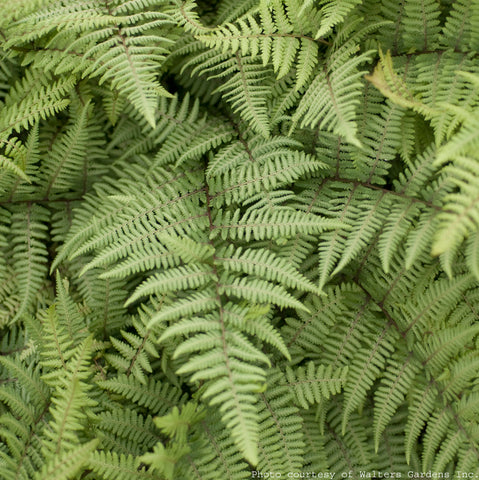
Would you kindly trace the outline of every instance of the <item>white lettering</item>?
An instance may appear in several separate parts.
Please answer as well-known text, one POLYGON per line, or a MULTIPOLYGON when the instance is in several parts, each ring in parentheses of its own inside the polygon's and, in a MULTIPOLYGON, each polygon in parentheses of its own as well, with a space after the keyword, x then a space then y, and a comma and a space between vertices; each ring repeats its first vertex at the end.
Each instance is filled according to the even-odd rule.
MULTIPOLYGON (((442 479, 446 478, 446 479, 450 478, 449 473, 447 472, 440 472, 426 471, 418 472, 412 471, 408 471, 407 476, 409 478, 420 479, 442 479)), ((462 477, 465 478, 469 478, 467 477, 462 477)))
POLYGON ((399 472, 389 472, 387 471, 385 472, 373 470, 374 471, 359 471, 359 478, 382 479, 392 479, 401 478, 401 473, 399 472))
MULTIPOLYGON (((254 470, 252 471, 251 472, 251 478, 259 478, 264 479, 281 478, 282 476, 283 475, 279 472, 273 472, 271 471, 267 472, 263 472, 254 470)), ((290 477, 290 474, 288 474, 288 477, 290 477)))

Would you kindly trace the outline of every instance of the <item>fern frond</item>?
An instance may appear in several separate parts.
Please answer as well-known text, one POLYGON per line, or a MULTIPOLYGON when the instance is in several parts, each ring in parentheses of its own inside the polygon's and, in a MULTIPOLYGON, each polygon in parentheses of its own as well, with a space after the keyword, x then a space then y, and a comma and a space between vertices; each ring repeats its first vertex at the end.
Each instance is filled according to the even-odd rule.
MULTIPOLYGON (((39 369, 32 366, 26 370, 25 366, 22 363, 10 358, 7 356, 0 356, 0 365, 7 371, 12 378, 16 378, 21 385, 21 389, 25 392, 21 397, 26 397, 28 401, 28 409, 32 407, 40 411, 48 402, 49 388, 41 381, 39 369)), ((13 397, 11 397, 15 402, 19 400, 22 402, 19 406, 19 408, 25 408, 24 401, 18 394, 13 397)))
POLYGON ((175 406, 169 414, 155 418, 154 423, 162 432, 183 445, 187 440, 188 429, 203 419, 205 416, 204 410, 195 403, 189 402, 181 406, 181 411, 175 406))
POLYGON ((236 23, 226 23, 209 33, 195 36, 203 43, 210 48, 216 48, 224 53, 228 51, 234 54, 240 51, 243 57, 249 55, 254 59, 257 55, 261 55, 261 59, 264 66, 271 62, 279 80, 291 70, 293 65, 296 64, 296 89, 298 90, 307 83, 318 60, 318 43, 311 37, 293 34, 294 8, 287 4, 285 9, 281 2, 261 2, 259 10, 260 16, 259 22, 252 14, 242 18, 236 23))
POLYGON ((258 7, 256 0, 244 0, 240 2, 233 0, 225 0, 218 6, 217 17, 217 25, 221 24, 226 23, 232 20, 236 20, 253 13, 258 7))
POLYGON ((468 120, 462 127, 456 135, 439 150, 436 161, 436 165, 442 165, 453 158, 466 156, 472 152, 477 152, 477 137, 474 133, 479 125, 479 115, 476 110, 472 115, 467 112, 462 113, 468 120))
MULTIPOLYGON (((228 317, 224 316, 224 309, 228 309, 228 305, 221 307, 218 312, 205 317, 205 326, 200 322, 191 323, 190 333, 194 331, 198 333, 182 344, 177 348, 175 355, 188 355, 188 361, 181 366, 177 373, 184 374, 193 373, 190 381, 207 381, 202 395, 213 405, 221 404, 219 408, 222 415, 222 420, 231 432, 237 445, 248 460, 255 464, 257 463, 257 447, 258 435, 256 403, 256 399, 253 394, 265 380, 265 373, 263 369, 254 365, 268 363, 266 357, 229 324, 228 317), (202 332, 208 332, 207 335, 198 335, 202 332)), ((166 330, 160 339, 161 342, 174 335, 181 333, 173 328, 166 330)))
POLYGON ((165 381, 158 381, 150 377, 147 380, 145 384, 141 383, 138 379, 131 375, 119 374, 118 376, 104 380, 98 382, 101 387, 108 391, 119 395, 135 404, 148 409, 153 415, 164 415, 171 408, 176 405, 181 405, 185 400, 185 395, 182 391, 165 381))
POLYGON ((0 453, 2 468, 0 468, 0 477, 6 480, 12 478, 32 478, 42 466, 44 461, 41 451, 43 447, 43 440, 41 436, 43 425, 47 418, 50 398, 50 392, 45 383, 41 381, 39 367, 32 364, 28 366, 17 358, 10 358, 6 355, 0 357, 0 367, 2 388, 0 388, 0 400, 2 413, 0 417, 0 453))
POLYGON ((206 417, 202 421, 195 425, 196 433, 195 437, 200 437, 190 440, 191 450, 184 458, 183 469, 178 469, 178 477, 189 475, 193 472, 205 479, 212 480, 218 477, 230 478, 233 480, 243 480, 251 477, 251 473, 248 469, 247 465, 229 433, 223 426, 218 415, 208 408, 206 417))
POLYGON ((60 370, 61 374, 72 354, 73 340, 69 336, 60 322, 54 304, 40 318, 42 331, 40 353, 42 356, 42 365, 45 371, 43 378, 45 382, 54 385, 60 370))
POLYGON ((50 74, 44 77, 43 81, 39 81, 40 72, 34 71, 26 71, 25 77, 9 94, 4 101, 3 114, 0 123, 0 133, 3 137, 15 131, 19 132, 38 122, 40 119, 44 120, 49 117, 54 115, 63 110, 69 105, 70 101, 66 98, 75 85, 76 78, 72 76, 60 78, 55 82, 50 74))
MULTIPOLYGON (((20 177, 20 179, 16 179, 17 185, 14 185, 14 189, 22 179, 30 185, 33 178, 28 175, 33 173, 31 164, 38 160, 38 124, 35 124, 25 145, 17 138, 12 137, 8 138, 6 134, 0 141, 4 155, 1 156, 2 163, 1 167, 20 177)), ((4 188, 1 190, 7 190, 5 183, 11 188, 10 182, 3 180, 4 188)), ((1 172, 3 177, 11 178, 11 176, 4 174, 7 172, 1 172)))
POLYGON ((317 287, 310 281, 300 274, 283 259, 279 258, 273 253, 265 249, 254 249, 243 250, 241 247, 236 250, 230 247, 216 252, 215 259, 227 271, 234 271, 256 276, 269 281, 274 281, 291 288, 318 293, 317 287))
POLYGON ((168 305, 159 312, 152 316, 147 328, 150 328, 156 324, 159 324, 163 322, 177 320, 183 317, 189 316, 201 312, 207 312, 217 307, 217 300, 214 294, 214 290, 211 288, 207 290, 203 289, 202 293, 195 293, 185 298, 178 301, 173 305, 168 305))
POLYGON ((354 121, 355 117, 355 109, 361 95, 362 83, 358 80, 365 73, 357 69, 361 64, 370 60, 372 51, 368 51, 356 56, 352 56, 358 48, 353 44, 346 44, 336 51, 331 46, 327 54, 328 62, 324 64, 318 75, 312 81, 300 102, 292 118, 292 126, 290 131, 293 131, 298 123, 301 127, 319 128, 344 136, 346 140, 356 146, 361 146, 356 136, 357 127, 354 121))
POLYGON ((321 189, 322 197, 318 197, 315 190, 307 190, 298 198, 302 204, 301 209, 307 211, 313 208, 322 214, 326 214, 330 217, 329 221, 336 221, 342 223, 342 226, 322 235, 319 245, 319 286, 323 287, 331 275, 336 275, 352 260, 358 255, 364 246, 382 226, 383 219, 393 200, 380 191, 372 191, 364 188, 358 184, 337 182, 333 180, 320 183, 317 188, 321 189), (328 198, 328 202, 323 201, 328 198))
MULTIPOLYGON (((198 182, 193 176, 180 175, 176 179, 176 174, 170 170, 159 168, 157 178, 151 179, 150 188, 139 190, 132 185, 131 179, 125 185, 125 189, 135 188, 135 194, 128 197, 127 201, 108 196, 110 192, 105 195, 104 210, 99 214, 96 207, 97 197, 89 197, 85 205, 85 211, 79 211, 77 218, 73 220, 71 231, 65 244, 52 267, 55 267, 63 260, 78 250, 77 245, 96 234, 97 240, 91 245, 80 251, 88 251, 92 248, 102 245, 110 244, 112 240, 116 238, 117 232, 129 228, 135 228, 135 222, 142 218, 140 213, 137 218, 129 219, 127 218, 130 205, 144 212, 155 211, 155 206, 158 211, 165 206, 176 203, 174 199, 170 197, 174 188, 179 188, 177 201, 187 200, 193 195, 182 196, 183 192, 191 188, 191 181, 198 182), (154 201, 153 192, 154 191, 158 197, 154 201), (133 196, 138 196, 138 200, 134 200, 133 196), (127 221, 123 226, 123 218, 127 221), (156 204, 150 204, 153 200, 156 204), (172 183, 176 185, 172 187, 172 183)), ((164 249, 151 247, 154 253, 161 253, 164 249)), ((139 176, 146 174, 143 168, 138 173, 139 176)), ((147 258, 144 263, 150 263, 147 258)))
MULTIPOLYGON (((454 359, 458 354, 466 349, 470 341, 474 339, 479 332, 474 325, 467 327, 454 327, 443 329, 436 335, 432 338, 424 342, 423 351, 421 352, 425 359, 423 363, 427 365, 431 372, 435 374, 439 378, 450 367, 458 367, 461 365, 454 364, 454 359)), ((449 384, 447 389, 442 393, 446 395, 452 394, 454 384, 460 385, 461 381, 460 375, 458 373, 454 380, 449 384)), ((474 362, 467 358, 465 364, 474 368, 474 362)))
POLYGON ((287 318, 283 330, 285 337, 285 342, 290 350, 295 364, 306 358, 315 360, 319 363, 325 360, 336 367, 340 365, 345 367, 361 344, 360 340, 365 334, 364 325, 375 319, 370 317, 371 313, 368 308, 368 303, 360 289, 353 285, 343 284, 336 287, 329 287, 325 289, 326 295, 321 297, 310 295, 303 301, 310 311, 310 313, 298 311, 299 318, 287 318), (327 334, 328 342, 322 340, 327 334), (337 319, 344 320, 337 323, 337 319))
POLYGON ((154 480, 158 477, 155 473, 147 471, 145 467, 138 467, 138 461, 131 455, 118 454, 115 452, 95 451, 90 457, 88 461, 88 465, 93 471, 102 476, 102 478, 109 480, 154 480))
POLYGON ((422 102, 408 86, 404 80, 400 77, 394 69, 392 58, 389 51, 384 55, 380 50, 380 61, 376 66, 372 75, 367 75, 365 78, 381 91, 382 94, 390 99, 396 104, 405 108, 410 108, 423 115, 427 119, 435 117, 441 113, 438 109, 432 108, 422 102))
POLYGON ((106 451, 121 451, 123 448, 126 454, 128 452, 134 455, 138 455, 154 446, 158 440, 157 434, 153 420, 151 416, 145 416, 133 410, 127 410, 115 408, 113 410, 103 412, 97 417, 97 421, 95 427, 99 436, 102 440, 102 448, 106 451))
POLYGON ((386 326, 370 344, 369 349, 362 349, 358 351, 349 370, 349 382, 345 385, 344 392, 345 401, 342 420, 342 429, 343 435, 346 430, 351 413, 357 408, 361 406, 367 391, 372 385, 374 381, 378 376, 380 371, 383 367, 386 360, 391 353, 395 335, 386 326))
POLYGON ((253 195, 262 192, 267 192, 319 171, 325 166, 313 157, 292 149, 299 146, 297 143, 285 137, 277 136, 267 140, 254 137, 248 142, 242 138, 237 145, 231 144, 224 148, 210 161, 207 173, 210 194, 215 201, 228 205, 232 203, 241 203, 253 195))
MULTIPOLYGON (((84 300, 83 308, 85 312, 85 317, 90 326, 90 331, 94 332, 106 341, 110 332, 117 331, 131 321, 124 304, 127 299, 127 292, 120 280, 107 278, 107 279, 98 278, 97 272, 89 272, 78 279, 78 269, 75 272, 75 285, 84 300)), ((82 268, 83 264, 79 264, 77 268, 82 268)))
POLYGON ((224 70, 211 78, 222 78, 226 75, 231 75, 217 90, 230 103, 233 110, 241 115, 244 120, 250 122, 255 131, 260 134, 265 138, 269 137, 271 128, 269 123, 265 99, 269 96, 271 88, 269 78, 269 71, 265 69, 256 61, 251 57, 241 56, 237 52, 233 57, 220 67, 224 70))
POLYGON ((333 0, 321 0, 320 3, 321 23, 320 27, 315 36, 316 39, 323 37, 328 36, 333 28, 338 24, 342 22, 360 2, 359 0, 349 0, 342 2, 336 2, 333 0))
POLYGON ((363 417, 356 413, 352 415, 347 431, 343 434, 341 432, 340 404, 332 404, 326 414, 325 423, 325 441, 324 446, 325 454, 328 459, 328 467, 335 472, 352 471, 352 475, 359 477, 359 471, 370 472, 373 470, 372 466, 370 462, 371 456, 370 445, 367 441, 366 431, 367 431, 367 416, 363 417))
POLYGON ((452 5, 445 23, 442 29, 442 34, 440 38, 441 44, 454 49, 465 51, 469 46, 473 29, 472 20, 474 5, 468 1, 460 0, 452 4, 452 5))
POLYGON ((477 93, 470 86, 469 80, 463 72, 474 71, 474 61, 472 55, 459 53, 447 51, 440 54, 426 54, 418 56, 414 66, 417 70, 417 76, 415 80, 415 89, 421 97, 421 101, 431 109, 441 111, 430 120, 434 129, 436 140, 438 146, 446 139, 450 138, 460 122, 459 117, 456 112, 447 110, 446 105, 461 103, 463 110, 472 111, 477 107, 477 93), (433 61, 436 68, 430 68, 433 61))
POLYGON ((273 284, 264 280, 256 279, 235 278, 231 283, 226 279, 220 279, 219 288, 219 293, 231 296, 245 299, 254 304, 258 303, 262 304, 269 303, 273 303, 281 308, 289 307, 303 310, 307 309, 302 303, 298 301, 282 287, 273 284))
POLYGON ((50 214, 48 210, 38 205, 28 205, 26 211, 22 208, 15 208, 11 218, 11 229, 13 252, 13 266, 16 276, 20 297, 20 304, 13 319, 14 321, 19 319, 25 314, 30 312, 34 302, 35 297, 46 277, 47 271, 47 260, 48 254, 45 242, 48 237, 46 223, 50 214))
POLYGON ((260 395, 259 406, 260 431, 259 446, 260 454, 257 468, 261 471, 269 471, 273 468, 279 473, 285 475, 289 472, 300 470, 303 464, 304 447, 302 425, 302 420, 299 414, 299 410, 290 406, 286 400, 292 401, 291 392, 281 384, 283 377, 279 371, 272 371, 268 378, 268 385, 265 392, 260 395))
POLYGON ((30 181, 29 177, 26 174, 22 168, 15 163, 14 159, 9 158, 6 156, 0 155, 0 168, 5 170, 19 177, 28 182, 30 181))
MULTIPOLYGON (((87 339, 78 346, 67 366, 62 384, 59 384, 52 398, 52 406, 50 410, 53 419, 49 422, 49 427, 45 432, 44 454, 48 456, 53 454, 55 458, 54 463, 72 461, 71 452, 79 447, 78 442, 78 432, 85 428, 82 424, 85 417, 82 410, 97 404, 89 398, 87 392, 88 388, 86 383, 90 375, 88 363, 91 345, 91 339, 87 339), (64 454, 69 460, 63 459, 64 454)), ((86 463, 87 457, 82 460, 86 463)))
POLYGON ((164 11, 147 10, 148 4, 126 2, 114 8, 99 5, 94 2, 86 2, 75 5, 67 5, 41 11, 24 19, 14 27, 18 30, 31 29, 28 35, 21 34, 13 37, 19 43, 46 36, 55 29, 59 32, 50 39, 50 45, 69 51, 77 52, 81 60, 72 65, 74 71, 81 72, 82 76, 99 77, 99 84, 109 80, 111 88, 119 91, 122 96, 126 97, 145 118, 151 126, 155 126, 155 112, 158 95, 169 95, 157 80, 157 68, 163 61, 173 40, 161 34, 167 32, 172 33, 173 19, 164 11))
POLYGON ((249 242, 252 237, 256 240, 290 237, 299 233, 303 234, 316 233, 338 227, 338 222, 302 212, 298 212, 286 207, 282 209, 278 209, 272 212, 265 210, 253 210, 239 218, 241 212, 237 210, 232 214, 218 212, 214 222, 213 238, 219 235, 224 239, 228 238, 233 239, 243 239, 249 242))
POLYGON ((44 465, 44 466, 34 477, 35 480, 40 480, 47 478, 54 480, 68 480, 74 478, 76 474, 86 466, 90 456, 97 446, 98 444, 98 440, 94 439, 73 450, 65 451, 55 456, 53 460, 44 465))
POLYGON ((333 370, 332 365, 317 365, 313 362, 309 362, 305 368, 301 367, 294 369, 287 367, 285 374, 287 382, 287 386, 292 389, 296 403, 303 408, 308 409, 312 403, 321 403, 325 398, 326 400, 340 392, 347 379, 348 368, 344 367, 333 370))
POLYGON ((93 138, 89 135, 88 126, 89 120, 93 113, 92 106, 88 100, 77 114, 75 122, 67 128, 64 134, 59 136, 51 147, 50 154, 42 163, 42 171, 39 179, 40 189, 45 198, 48 198, 56 193, 68 191, 75 183, 76 177, 81 174, 85 166, 87 148, 93 148, 92 142, 93 138))
POLYGON ((402 404, 407 393, 411 387, 415 378, 419 371, 419 363, 410 353, 397 351, 387 360, 388 364, 386 368, 380 385, 375 394, 374 428, 375 448, 377 452, 379 448, 382 440, 382 436, 388 424, 398 408, 402 404))
POLYGON ((318 419, 314 412, 311 408, 310 410, 301 410, 300 413, 303 420, 303 427, 305 448, 304 463, 304 469, 307 471, 319 471, 328 472, 328 461, 326 455, 324 442, 325 442, 324 432, 321 432, 318 419))
POLYGON ((134 293, 127 302, 128 305, 145 296, 153 294, 161 294, 173 291, 192 289, 199 288, 209 283, 213 277, 213 271, 207 266, 202 267, 194 264, 190 266, 171 268, 164 272, 150 277, 137 288, 134 293))
MULTIPOLYGON (((155 71, 157 67, 157 62, 161 62, 164 58, 165 49, 158 45, 170 43, 165 38, 157 35, 136 39, 130 31, 133 27, 126 27, 111 31, 112 37, 105 40, 101 38, 101 42, 88 49, 84 55, 97 55, 96 61, 85 69, 82 65, 83 76, 100 76, 100 84, 107 80, 111 81, 111 87, 118 90, 129 99, 139 112, 143 114, 151 127, 155 128, 154 112, 157 106, 157 95, 164 95, 169 96, 168 92, 164 89, 156 79, 155 71)), ((154 23, 145 27, 150 28, 155 25, 154 23)), ((76 44, 72 44, 70 48, 74 48, 76 44)))
POLYGON ((105 359, 119 372, 124 372, 128 376, 132 375, 141 383, 146 384, 145 372, 151 373, 153 370, 151 366, 151 358, 158 358, 159 355, 154 344, 154 339, 149 331, 137 320, 133 320, 134 333, 123 330, 120 332, 123 338, 122 341, 116 337, 110 337, 111 344, 119 353, 119 355, 109 353, 105 354, 105 359))
MULTIPOLYGON (((87 243, 75 252, 75 257, 95 248, 108 244, 110 238, 116 238, 116 231, 120 230, 131 232, 128 236, 106 248, 83 269, 83 273, 94 268, 108 266, 132 253, 140 253, 146 244, 158 234, 166 233, 171 229, 174 234, 181 235, 185 234, 187 228, 191 229, 196 223, 196 230, 202 230, 207 220, 205 213, 198 214, 195 208, 202 191, 198 191, 184 197, 178 197, 177 202, 182 204, 176 210, 178 221, 172 224, 168 222, 175 209, 173 205, 175 200, 167 202, 173 207, 171 213, 162 218, 160 211, 161 203, 157 205, 158 215, 157 220, 163 223, 162 227, 152 223, 143 224, 142 220, 143 216, 141 213, 136 215, 137 219, 130 219, 124 224, 119 223, 95 236, 87 243), (191 215, 187 218, 181 219, 181 214, 189 210, 191 215)), ((150 205, 147 209, 151 211, 152 207, 150 205)), ((139 207, 144 210, 144 206, 139 207)))
POLYGON ((187 445, 181 444, 175 444, 165 447, 160 441, 154 448, 152 452, 146 453, 140 457, 141 462, 147 465, 151 465, 149 471, 153 470, 157 479, 159 473, 164 478, 168 480, 173 480, 176 465, 181 461, 183 457, 189 453, 190 449, 187 445))
POLYGON ((404 15, 405 13, 403 39, 405 49, 414 49, 422 51, 432 50, 438 45, 438 35, 441 28, 439 19, 441 12, 438 3, 434 0, 423 0, 416 2, 406 0, 404 6, 404 15))

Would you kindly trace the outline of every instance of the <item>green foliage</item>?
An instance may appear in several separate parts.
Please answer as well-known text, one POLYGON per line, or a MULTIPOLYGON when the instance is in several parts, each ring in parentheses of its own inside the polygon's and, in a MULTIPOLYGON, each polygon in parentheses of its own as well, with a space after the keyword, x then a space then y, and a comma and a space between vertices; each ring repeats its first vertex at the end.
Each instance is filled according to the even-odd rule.
POLYGON ((420 0, 215 0, 23 0, 0 3, 0 110, 0 480, 247 479, 273 472, 279 477, 310 472, 338 475, 347 471, 354 478, 384 478, 383 471, 406 477, 408 472, 479 475, 479 324, 479 1, 420 0))

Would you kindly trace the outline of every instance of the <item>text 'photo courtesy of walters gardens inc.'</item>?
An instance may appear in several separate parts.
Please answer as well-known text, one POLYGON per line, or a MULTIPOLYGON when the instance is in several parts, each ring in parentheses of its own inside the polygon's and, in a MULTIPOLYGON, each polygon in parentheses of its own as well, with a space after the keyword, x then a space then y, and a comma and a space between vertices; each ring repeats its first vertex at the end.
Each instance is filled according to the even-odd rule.
POLYGON ((278 478, 297 479, 335 479, 333 478, 342 479, 358 478, 375 479, 394 479, 398 478, 421 479, 449 479, 453 478, 460 479, 479 478, 475 472, 468 472, 456 471, 454 475, 449 472, 436 472, 428 471, 416 472, 410 470, 406 473, 398 471, 382 471, 370 470, 366 471, 362 470, 338 472, 330 472, 326 471, 322 472, 308 471, 282 473, 269 471, 267 472, 260 472, 254 469, 251 473, 251 478, 263 478, 274 479, 278 478))
POLYGON ((479 0, 0 0, 0 480, 74 480, 479 479, 479 0))

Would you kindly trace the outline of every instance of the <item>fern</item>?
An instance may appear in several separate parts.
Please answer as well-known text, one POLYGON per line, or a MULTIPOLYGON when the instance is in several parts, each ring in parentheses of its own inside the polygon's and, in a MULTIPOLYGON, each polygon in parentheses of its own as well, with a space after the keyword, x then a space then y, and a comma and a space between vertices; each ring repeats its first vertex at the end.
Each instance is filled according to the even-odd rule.
POLYGON ((293 371, 289 366, 286 370, 287 385, 293 389, 297 403, 304 408, 308 409, 310 404, 319 403, 324 399, 329 399, 329 397, 340 392, 341 388, 347 377, 347 367, 341 368, 333 372, 331 366, 325 367, 321 365, 316 368, 315 362, 310 362, 305 370, 300 367, 293 371))
MULTIPOLYGON (((304 34, 310 29, 309 25, 300 25, 294 11, 298 6, 297 2, 291 1, 283 5, 281 2, 265 2, 260 2, 259 12, 259 20, 252 16, 244 17, 239 20, 238 24, 226 24, 217 30, 207 34, 200 34, 195 36, 207 46, 216 48, 224 52, 230 51, 233 55, 240 51, 242 56, 250 54, 253 58, 260 54, 263 66, 271 62, 278 79, 286 75, 291 68, 293 64, 297 63, 296 76, 296 89, 300 89, 308 81, 317 62, 318 52, 318 43, 315 39, 304 34), (299 28, 303 31, 301 35, 291 33, 299 28)), ((323 36, 319 34, 316 38, 323 36)))
POLYGON ((404 25, 404 48, 415 48, 419 50, 427 50, 437 47, 437 37, 440 31, 439 18, 440 12, 436 1, 423 0, 420 2, 414 2, 406 1, 404 7, 405 18, 404 25))
POLYGON ((146 472, 144 467, 139 469, 133 456, 119 455, 115 452, 107 452, 101 451, 99 452, 95 452, 89 460, 89 465, 94 472, 99 475, 102 475, 102 478, 123 480, 138 479, 154 479, 156 474, 146 472))
POLYGON ((113 347, 117 350, 119 354, 114 354, 110 353, 105 355, 105 359, 117 370, 120 372, 124 371, 127 376, 131 374, 142 383, 146 383, 145 372, 152 372, 150 357, 154 358, 159 356, 153 342, 149 337, 151 333, 137 321, 133 321, 136 332, 121 331, 124 340, 120 340, 116 337, 111 337, 110 340, 113 347))
POLYGON ((310 84, 292 117, 293 129, 299 122, 301 127, 319 128, 343 135, 350 142, 358 146, 361 145, 356 137, 357 127, 354 121, 355 111, 360 84, 359 78, 365 73, 357 69, 361 64, 369 60, 372 51, 365 52, 360 55, 351 57, 358 47, 351 40, 337 48, 331 47, 328 56, 329 60, 310 84))
POLYGON ((479 225, 478 88, 479 5, 477 0, 236 0, 60 0, 3 1, 0 23, 0 380, 0 478, 5 480, 56 479, 73 480, 307 478, 465 478, 479 475, 478 398, 479 225))
POLYGON ((357 6, 359 2, 355 0, 350 0, 345 2, 339 3, 328 1, 320 1, 321 9, 320 7, 321 19, 321 25, 315 36, 317 38, 324 36, 330 32, 332 28, 343 21, 348 14, 357 6))
POLYGON ((259 446, 261 453, 258 464, 258 469, 267 471, 273 469, 284 475, 291 471, 295 471, 301 468, 304 448, 302 426, 302 420, 297 409, 291 406, 292 396, 283 385, 278 385, 282 375, 273 371, 268 381, 269 385, 265 393, 261 394, 259 412, 261 431, 259 446))
POLYGON ((26 211, 18 208, 12 213, 10 231, 12 237, 11 244, 13 248, 13 267, 15 271, 18 284, 18 291, 21 299, 19 307, 14 318, 16 320, 22 315, 29 312, 35 299, 35 296, 40 288, 47 274, 47 250, 44 242, 47 237, 45 222, 47 221, 49 214, 48 210, 38 205, 28 205, 26 211))
POLYGON ((45 119, 56 114, 64 109, 70 103, 66 97, 74 86, 76 78, 72 76, 55 80, 50 74, 41 78, 40 71, 36 69, 31 70, 26 70, 22 81, 17 83, 9 92, 8 96, 4 100, 4 114, 0 123, 0 135, 7 136, 13 132, 17 132, 30 126, 40 119, 45 119))
POLYGON ((72 63, 56 65, 56 70, 66 70, 81 71, 83 76, 98 76, 100 84, 109 80, 111 89, 117 89, 123 96, 127 97, 138 110, 143 112, 148 122, 154 127, 154 113, 157 95, 166 95, 166 91, 156 79, 155 62, 161 62, 168 51, 167 47, 173 40, 166 38, 154 31, 162 27, 169 31, 174 24, 166 12, 147 10, 152 2, 120 2, 97 4, 93 1, 76 5, 52 6, 51 11, 47 7, 44 11, 32 14, 17 22, 14 28, 10 44, 38 40, 54 31, 53 38, 47 42, 47 49, 60 48, 68 53, 73 52, 80 60, 72 63), (31 33, 24 34, 33 24, 37 26, 31 33))

